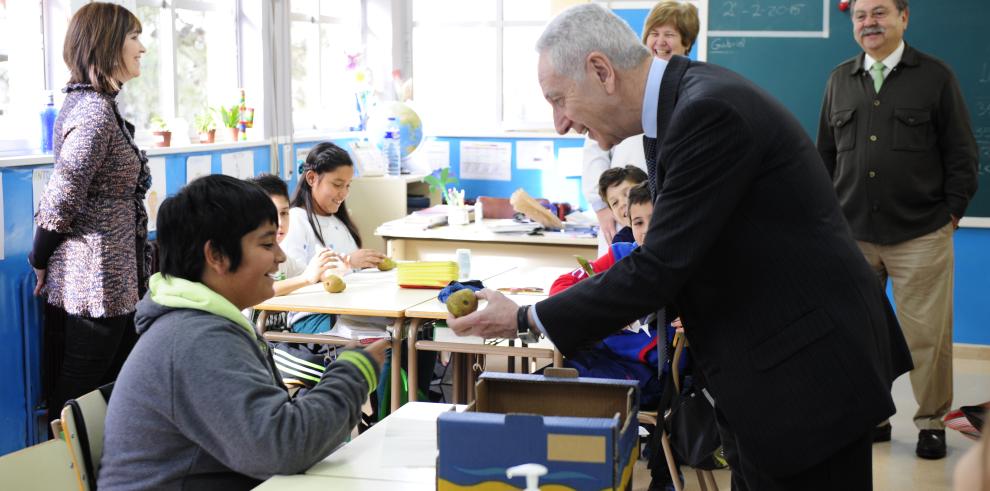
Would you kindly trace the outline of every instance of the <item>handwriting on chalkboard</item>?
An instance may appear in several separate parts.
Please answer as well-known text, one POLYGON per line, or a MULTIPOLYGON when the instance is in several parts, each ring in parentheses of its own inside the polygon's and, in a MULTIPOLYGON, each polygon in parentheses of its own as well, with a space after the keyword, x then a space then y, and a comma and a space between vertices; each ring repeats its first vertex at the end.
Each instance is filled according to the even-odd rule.
POLYGON ((980 167, 980 174, 990 174, 990 127, 977 127, 973 130, 979 153, 978 158, 981 162, 980 167))
POLYGON ((975 113, 977 118, 981 118, 990 116, 990 101, 978 101, 976 105, 976 109, 975 113))
POLYGON ((990 83, 990 63, 984 62, 982 65, 981 76, 980 74, 979 83, 984 84, 990 83))
POLYGON ((777 2, 743 1, 730 0, 722 2, 721 16, 726 17, 784 17, 788 16, 795 17, 800 16, 806 7, 806 3, 777 2))
POLYGON ((710 39, 709 46, 709 53, 732 53, 739 49, 746 47, 746 38, 734 38, 714 37, 710 39))

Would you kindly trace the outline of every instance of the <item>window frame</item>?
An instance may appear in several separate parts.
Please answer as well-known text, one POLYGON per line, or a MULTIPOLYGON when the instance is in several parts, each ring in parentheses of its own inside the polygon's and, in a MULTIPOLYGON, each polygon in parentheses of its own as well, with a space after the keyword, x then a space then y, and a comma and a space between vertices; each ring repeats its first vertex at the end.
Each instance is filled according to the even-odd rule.
MULTIPOLYGON (((495 57, 495 92, 494 99, 496 119, 493 123, 493 129, 500 131, 532 131, 553 130, 552 116, 545 120, 507 120, 506 115, 505 98, 504 94, 505 86, 504 80, 505 72, 504 47, 505 31, 506 27, 543 27, 551 19, 539 20, 504 20, 504 0, 496 0, 496 16, 494 21, 476 21, 414 20, 414 12, 410 17, 410 39, 415 37, 415 28, 460 27, 494 27, 496 48, 495 57)), ((438 125, 445 129, 455 126, 449 122, 445 121, 438 125)), ((415 3, 422 0, 414 0, 410 9, 415 11, 415 3)), ((415 45, 413 45, 411 58, 415 59, 415 45)), ((415 73, 415 65, 412 72, 415 73)))

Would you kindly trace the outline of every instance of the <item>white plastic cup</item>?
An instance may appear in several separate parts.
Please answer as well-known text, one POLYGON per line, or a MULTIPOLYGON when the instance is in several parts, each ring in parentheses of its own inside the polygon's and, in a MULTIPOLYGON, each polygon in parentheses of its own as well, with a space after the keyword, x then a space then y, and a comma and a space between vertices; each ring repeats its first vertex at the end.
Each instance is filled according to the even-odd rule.
POLYGON ((459 269, 459 281, 465 281, 470 279, 471 261, 471 253, 470 249, 462 248, 456 250, 456 259, 459 269))

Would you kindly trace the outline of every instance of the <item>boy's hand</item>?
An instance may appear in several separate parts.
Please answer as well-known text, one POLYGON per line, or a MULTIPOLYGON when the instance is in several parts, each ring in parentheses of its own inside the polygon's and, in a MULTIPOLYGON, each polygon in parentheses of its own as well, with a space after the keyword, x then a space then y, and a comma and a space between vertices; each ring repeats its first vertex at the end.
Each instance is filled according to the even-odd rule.
POLYGON ((309 284, 314 284, 322 280, 325 271, 336 266, 338 262, 336 254, 328 249, 323 249, 310 260, 302 274, 309 284))
POLYGON ((610 208, 604 207, 596 212, 600 227, 600 234, 604 237, 606 244, 611 244, 613 238, 616 232, 616 227, 615 225, 616 219, 610 208))
POLYGON ((347 256, 343 256, 345 261, 351 269, 361 269, 375 267, 387 256, 377 251, 369 249, 360 249, 347 256))
POLYGON ((381 339, 363 348, 364 353, 376 361, 379 367, 384 366, 386 350, 391 346, 389 340, 381 339))

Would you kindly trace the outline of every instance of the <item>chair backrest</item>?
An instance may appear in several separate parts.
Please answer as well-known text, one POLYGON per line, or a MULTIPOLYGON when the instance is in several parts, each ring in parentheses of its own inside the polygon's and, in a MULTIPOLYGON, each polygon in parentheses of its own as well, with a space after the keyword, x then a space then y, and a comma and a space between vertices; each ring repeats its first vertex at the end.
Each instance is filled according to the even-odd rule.
POLYGON ((77 476, 71 459, 64 443, 56 438, 0 457, 0 489, 24 491, 40 491, 73 489, 77 482, 77 476))
POLYGON ((108 401, 113 387, 111 383, 75 399, 69 400, 62 411, 61 420, 70 454, 76 471, 80 489, 84 491, 96 490, 96 483, 103 451, 103 440, 108 401))

